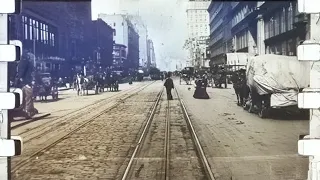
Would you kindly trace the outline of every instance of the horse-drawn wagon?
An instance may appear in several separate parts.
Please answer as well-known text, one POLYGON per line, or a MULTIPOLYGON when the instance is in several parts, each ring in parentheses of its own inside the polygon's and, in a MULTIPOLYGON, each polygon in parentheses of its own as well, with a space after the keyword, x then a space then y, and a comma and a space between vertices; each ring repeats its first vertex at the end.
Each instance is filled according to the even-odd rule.
MULTIPOLYGON (((224 87, 227 88, 227 76, 228 72, 227 71, 224 67, 224 66, 220 66, 215 67, 212 73, 212 78, 213 78, 212 82, 215 86, 216 87, 217 87, 221 88, 223 83, 224 85, 224 87)), ((211 86, 214 87, 213 85, 211 86)))
POLYGON ((308 62, 299 62, 295 56, 288 56, 268 54, 254 57, 248 61, 246 76, 248 86, 250 90, 249 97, 244 108, 251 112, 258 112, 258 115, 262 118, 267 117, 271 109, 280 109, 285 110, 288 112, 304 112, 299 110, 297 104, 297 94, 309 85, 309 78, 304 75, 309 73, 310 66, 308 62))
POLYGON ((186 67, 181 71, 180 76, 180 84, 182 84, 182 81, 185 81, 187 85, 191 84, 191 78, 193 77, 194 73, 194 68, 192 67, 186 67))

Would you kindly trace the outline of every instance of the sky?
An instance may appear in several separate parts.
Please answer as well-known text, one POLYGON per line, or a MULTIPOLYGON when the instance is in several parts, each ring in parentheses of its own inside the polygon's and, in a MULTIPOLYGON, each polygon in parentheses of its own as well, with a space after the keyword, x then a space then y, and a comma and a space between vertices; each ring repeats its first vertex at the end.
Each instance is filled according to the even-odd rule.
MULTIPOLYGON (((187 51, 182 48, 184 43, 187 38, 186 0, 121 0, 123 1, 127 1, 129 7, 127 13, 137 12, 139 8, 139 14, 146 24, 148 28, 148 36, 153 40, 158 69, 159 68, 162 70, 175 70, 177 64, 184 66, 187 58, 187 51)), ((92 18, 95 19, 99 13, 112 14, 122 12, 119 6, 119 0, 92 0, 92 18)), ((122 7, 122 9, 127 7, 122 7)))

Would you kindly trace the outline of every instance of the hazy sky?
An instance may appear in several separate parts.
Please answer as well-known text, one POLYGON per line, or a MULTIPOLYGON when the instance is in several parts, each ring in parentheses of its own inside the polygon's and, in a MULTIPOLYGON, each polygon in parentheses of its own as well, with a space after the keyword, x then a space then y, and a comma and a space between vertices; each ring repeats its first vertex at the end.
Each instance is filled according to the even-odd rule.
MULTIPOLYGON (((184 42, 187 37, 186 4, 186 0, 121 0, 126 1, 131 4, 128 13, 136 12, 139 7, 139 13, 142 18, 148 26, 148 33, 149 37, 153 40, 156 54, 157 64, 160 69, 169 70, 174 70, 178 61, 182 61, 183 66, 185 62, 187 57, 187 51, 182 49, 184 42)), ((104 13, 111 14, 119 12, 119 0, 92 0, 92 8, 93 18, 96 18, 98 13, 104 13)))

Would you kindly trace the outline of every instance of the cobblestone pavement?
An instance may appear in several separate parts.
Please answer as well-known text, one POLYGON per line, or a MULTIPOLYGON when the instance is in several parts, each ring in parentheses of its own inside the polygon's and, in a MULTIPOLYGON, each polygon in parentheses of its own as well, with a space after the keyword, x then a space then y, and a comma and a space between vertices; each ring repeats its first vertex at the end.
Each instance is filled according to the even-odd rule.
POLYGON ((165 150, 164 152, 165 139, 166 119, 169 118, 170 128, 170 137, 169 146, 170 150, 169 177, 173 180, 199 180, 204 179, 204 172, 203 174, 201 163, 197 156, 191 137, 178 100, 176 94, 174 94, 174 100, 170 102, 170 115, 167 117, 167 102, 165 94, 162 98, 157 109, 148 133, 146 137, 141 150, 137 157, 129 178, 131 180, 162 180, 165 176, 165 150))
POLYGON ((14 180, 38 180, 50 179, 54 180, 67 179, 91 180, 96 179, 119 179, 124 171, 124 166, 127 162, 127 158, 131 153, 133 145, 136 141, 150 109, 158 93, 162 86, 162 83, 156 83, 126 100, 122 101, 119 105, 110 111, 103 114, 90 123, 85 126, 48 150, 43 152, 36 157, 31 159, 28 164, 22 167, 12 174, 14 180))
MULTIPOLYGON (((150 83, 137 84, 135 89, 130 88, 128 92, 122 91, 124 92, 114 93, 117 95, 109 95, 105 94, 104 98, 101 93, 100 99, 91 100, 91 105, 87 100, 84 104, 86 108, 75 109, 73 113, 62 114, 55 119, 42 119, 38 121, 31 123, 13 130, 12 134, 22 136, 24 143, 24 150, 22 156, 13 157, 12 162, 13 169, 15 165, 30 156, 35 152, 65 135, 66 133, 95 116, 99 114, 103 111, 113 106, 122 98, 131 94, 135 92, 134 90, 143 87, 142 85, 146 85, 151 84, 150 83)), ((65 105, 69 105, 61 102, 60 106, 61 110, 65 105)), ((79 98, 77 102, 83 99, 79 98)), ((75 103, 73 100, 73 104, 79 104, 75 103)), ((70 102, 64 102, 67 103, 72 103, 70 102)))
MULTIPOLYGON (((120 84, 119 86, 120 92, 106 92, 95 95, 91 94, 87 96, 77 96, 77 92, 71 89, 63 91, 59 91, 59 101, 51 101, 50 98, 48 102, 40 102, 38 101, 34 103, 35 107, 39 110, 40 115, 50 113, 50 116, 41 119, 41 121, 29 123, 34 125, 40 124, 44 121, 48 121, 64 115, 69 114, 80 108, 82 108, 94 103, 102 99, 110 97, 123 92, 144 85, 150 82, 135 82, 131 85, 127 84, 120 84), (79 103, 73 103, 77 101, 79 103)), ((11 127, 19 126, 21 124, 25 124, 33 120, 25 120, 21 118, 15 118, 15 120, 11 123, 11 127)), ((16 133, 16 127, 13 133, 16 133)), ((29 128, 29 124, 28 126, 22 126, 29 128)), ((24 128, 19 128, 22 129, 24 128)))
POLYGON ((214 172, 217 180, 257 180, 298 180, 307 179, 308 159, 297 155, 297 147, 298 135, 308 133, 309 120, 303 120, 260 119, 257 115, 249 113, 236 105, 236 99, 233 89, 226 89, 208 88, 207 90, 211 98, 208 100, 200 100, 192 98, 194 91, 194 86, 180 85, 178 80, 175 81, 176 86, 179 90, 181 96, 184 100, 202 145, 214 172))

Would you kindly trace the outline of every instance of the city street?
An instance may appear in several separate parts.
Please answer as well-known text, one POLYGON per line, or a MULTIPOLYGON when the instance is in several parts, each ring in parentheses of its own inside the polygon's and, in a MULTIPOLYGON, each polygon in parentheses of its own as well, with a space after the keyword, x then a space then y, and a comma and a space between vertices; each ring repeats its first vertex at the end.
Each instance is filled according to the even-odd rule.
MULTIPOLYGON (((12 173, 13 179, 23 179, 27 180, 34 179, 92 179, 92 177, 98 177, 102 174, 108 179, 119 179, 118 171, 125 162, 128 153, 132 153, 129 148, 134 142, 139 131, 144 122, 150 108, 162 87, 160 83, 143 82, 143 83, 135 83, 141 90, 132 90, 126 97, 122 94, 121 99, 116 102, 112 107, 106 103, 100 107, 95 107, 94 114, 89 113, 81 119, 75 119, 79 121, 88 121, 85 125, 75 131, 71 130, 81 126, 73 119, 67 119, 73 123, 67 122, 55 122, 56 131, 47 131, 51 136, 47 135, 29 140, 25 148, 26 150, 22 156, 14 158, 12 173), (40 150, 47 146, 47 150, 40 150), (64 124, 70 124, 67 128, 64 124), (59 139, 58 143, 53 142, 59 139), (62 125, 64 128, 57 127, 62 125)), ((33 136, 29 133, 23 138, 31 139, 27 136, 33 136)), ((48 123, 41 128, 48 128, 48 123)), ((36 131, 41 131, 39 127, 36 131)))
POLYGON ((236 98, 231 84, 228 89, 206 88, 211 99, 207 100, 199 100, 193 98, 194 86, 183 85, 178 85, 180 81, 175 81, 176 86, 185 102, 194 125, 216 177, 219 180, 255 180, 286 180, 290 179, 298 180, 307 179, 308 163, 308 158, 299 157, 297 154, 298 149, 297 144, 299 134, 308 134, 309 124, 309 120, 301 120, 261 119, 255 114, 251 114, 236 105, 236 98), (187 87, 191 87, 190 91, 187 87))
MULTIPOLYGON (((62 96, 67 98, 56 102, 36 104, 40 111, 48 112, 52 114, 43 119, 13 129, 13 134, 23 136, 25 144, 23 155, 12 159, 13 179, 21 180, 38 179, 92 179, 92 177, 103 177, 107 179, 120 179, 132 155, 134 145, 138 140, 150 111, 164 82, 159 81, 154 83, 148 82, 135 83, 131 86, 125 84, 121 85, 122 91, 115 93, 108 92, 95 96, 77 97, 72 90, 62 91, 62 96), (77 110, 76 115, 71 115, 77 110)), ((185 104, 205 154, 210 163, 212 172, 217 180, 258 180, 268 180, 307 179, 308 158, 298 157, 297 152, 297 142, 299 134, 304 134, 308 132, 308 120, 260 119, 257 115, 248 113, 236 105, 236 99, 232 88, 225 89, 207 88, 211 100, 199 100, 192 97, 194 90, 194 85, 179 85, 179 81, 175 80, 176 87, 185 104)), ((195 152, 187 126, 180 110, 177 96, 173 93, 174 99, 170 108, 171 140, 171 179, 199 179, 202 175, 201 166, 195 152)), ((166 120, 166 97, 164 93, 158 106, 146 141, 137 159, 137 163, 132 170, 131 179, 153 179, 161 176, 165 120, 166 120)))

